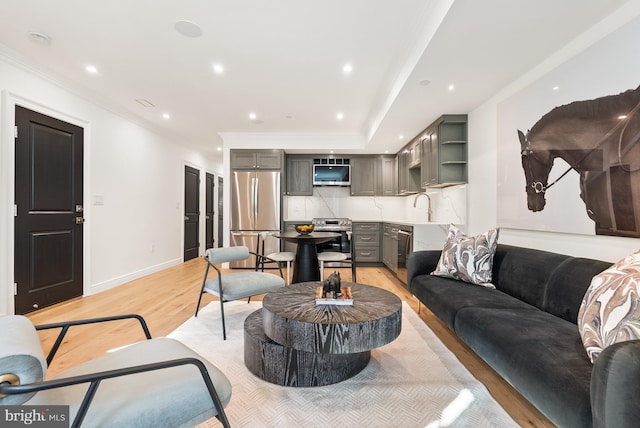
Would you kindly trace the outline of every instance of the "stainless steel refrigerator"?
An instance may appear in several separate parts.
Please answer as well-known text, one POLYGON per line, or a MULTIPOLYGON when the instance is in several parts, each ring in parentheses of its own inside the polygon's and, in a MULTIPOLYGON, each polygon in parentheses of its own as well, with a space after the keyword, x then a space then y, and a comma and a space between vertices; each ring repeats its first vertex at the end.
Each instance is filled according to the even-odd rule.
MULTIPOLYGON (((232 246, 240 245, 247 246, 250 251, 256 251, 257 245, 258 233, 262 231, 280 232, 281 194, 280 190, 281 182, 280 171, 233 171, 231 185, 231 212, 230 241, 232 246)), ((229 267, 236 268, 253 268, 255 264, 255 257, 251 256, 246 261, 232 262, 229 267)), ((279 243, 277 239, 267 240, 271 248, 265 248, 265 253, 279 251, 279 243)))

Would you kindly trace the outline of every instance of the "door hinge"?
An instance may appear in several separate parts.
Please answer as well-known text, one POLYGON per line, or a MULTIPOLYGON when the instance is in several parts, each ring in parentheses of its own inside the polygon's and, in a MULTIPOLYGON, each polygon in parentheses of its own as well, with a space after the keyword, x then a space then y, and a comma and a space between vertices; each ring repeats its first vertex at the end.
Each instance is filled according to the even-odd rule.
POLYGON ((17 283, 14 282, 14 295, 15 297, 18 293, 18 290, 17 283))
POLYGON ((17 217, 18 215, 18 208, 16 204, 14 204, 14 217, 17 217))
POLYGON ((14 138, 18 138, 18 126, 16 125, 14 125, 14 138))

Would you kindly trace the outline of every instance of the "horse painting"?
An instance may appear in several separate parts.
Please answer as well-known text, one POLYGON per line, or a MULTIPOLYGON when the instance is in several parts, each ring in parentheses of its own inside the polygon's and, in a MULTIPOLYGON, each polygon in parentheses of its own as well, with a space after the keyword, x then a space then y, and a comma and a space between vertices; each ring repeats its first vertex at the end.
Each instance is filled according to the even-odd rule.
POLYGON ((640 138, 640 87, 620 93, 591 100, 574 102, 554 108, 539 119, 526 135, 518 129, 521 152, 521 157, 526 183, 527 205, 529 210, 536 212, 543 211, 546 202, 545 195, 557 181, 562 179, 572 169, 579 173, 579 191, 589 217, 595 224, 595 234, 640 237, 640 146, 637 142, 640 138), (555 157, 563 159, 570 167, 551 183, 548 183, 555 157))

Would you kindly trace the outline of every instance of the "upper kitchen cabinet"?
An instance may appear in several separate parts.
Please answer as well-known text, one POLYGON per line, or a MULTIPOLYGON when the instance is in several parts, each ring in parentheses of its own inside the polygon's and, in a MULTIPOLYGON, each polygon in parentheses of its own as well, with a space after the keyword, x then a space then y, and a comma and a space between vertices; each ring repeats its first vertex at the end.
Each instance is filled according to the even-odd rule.
POLYGON ((397 184, 396 161, 394 156, 355 156, 351 158, 351 196, 393 196, 397 194, 397 184))
POLYGON ((280 150, 257 150, 235 149, 230 151, 230 161, 231 169, 250 169, 273 170, 281 170, 283 163, 283 152, 280 150))
POLYGON ((420 191, 421 177, 421 161, 416 161, 415 156, 416 153, 421 153, 421 149, 417 149, 420 145, 420 141, 416 138, 397 153, 397 173, 398 193, 403 194, 415 193, 420 191))
POLYGON ((351 160, 351 196, 375 196, 376 194, 378 172, 377 171, 377 157, 353 157, 351 160))
POLYGON ((388 157, 387 156, 379 158, 380 172, 381 172, 378 176, 379 181, 378 184, 378 194, 381 196, 395 196, 398 192, 398 185, 397 180, 398 176, 397 171, 397 162, 395 157, 388 157))
POLYGON ((456 184, 467 183, 467 115, 443 115, 426 129, 421 135, 422 143, 421 187, 443 187, 456 184))
POLYGON ((313 171, 313 158, 306 156, 296 156, 288 155, 286 159, 286 187, 285 194, 291 196, 312 196, 313 194, 312 177, 313 171))

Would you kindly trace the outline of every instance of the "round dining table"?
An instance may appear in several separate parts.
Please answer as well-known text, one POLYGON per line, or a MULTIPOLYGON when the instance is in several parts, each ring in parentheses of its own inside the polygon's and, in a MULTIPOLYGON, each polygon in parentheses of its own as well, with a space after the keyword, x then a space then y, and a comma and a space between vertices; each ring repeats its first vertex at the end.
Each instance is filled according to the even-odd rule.
POLYGON ((292 231, 276 233, 273 236, 285 241, 298 244, 294 263, 293 278, 292 283, 315 281, 320 281, 320 270, 317 255, 316 245, 329 241, 341 236, 339 233, 329 232, 312 232, 308 234, 302 234, 292 231))

